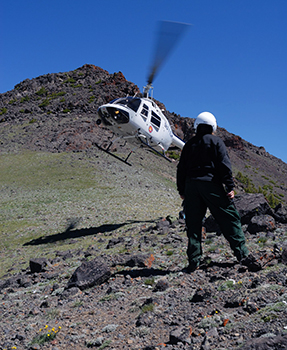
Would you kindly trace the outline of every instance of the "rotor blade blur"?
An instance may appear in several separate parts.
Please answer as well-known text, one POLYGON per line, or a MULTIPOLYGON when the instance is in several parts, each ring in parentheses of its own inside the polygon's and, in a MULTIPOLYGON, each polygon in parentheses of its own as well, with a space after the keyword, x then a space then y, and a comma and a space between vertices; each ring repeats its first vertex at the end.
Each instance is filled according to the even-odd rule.
POLYGON ((162 65, 165 60, 181 37, 186 30, 189 25, 184 23, 165 21, 159 21, 159 29, 157 35, 157 40, 155 49, 155 53, 152 66, 150 70, 150 73, 148 77, 148 84, 152 84, 153 81, 159 69, 162 65))

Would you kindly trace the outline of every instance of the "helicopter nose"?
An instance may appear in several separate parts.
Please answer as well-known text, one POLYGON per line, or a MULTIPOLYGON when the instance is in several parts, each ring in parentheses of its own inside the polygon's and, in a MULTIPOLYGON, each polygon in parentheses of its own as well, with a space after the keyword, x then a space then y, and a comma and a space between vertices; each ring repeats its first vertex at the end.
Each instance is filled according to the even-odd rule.
POLYGON ((99 108, 99 114, 103 121, 107 125, 111 125, 115 122, 118 124, 125 124, 129 122, 129 113, 126 111, 116 107, 107 106, 103 106, 99 108))
POLYGON ((111 127, 112 123, 107 119, 110 119, 110 116, 106 108, 107 107, 101 106, 103 107, 99 107, 98 112, 99 115, 101 119, 105 125, 110 125, 111 127))

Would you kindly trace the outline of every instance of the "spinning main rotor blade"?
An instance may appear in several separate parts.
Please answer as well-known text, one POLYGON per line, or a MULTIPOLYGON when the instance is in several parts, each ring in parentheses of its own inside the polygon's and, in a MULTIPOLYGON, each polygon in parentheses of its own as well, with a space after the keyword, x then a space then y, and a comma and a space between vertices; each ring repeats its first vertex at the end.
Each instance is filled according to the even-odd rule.
POLYGON ((155 56, 154 54, 153 64, 150 70, 150 73, 148 77, 148 85, 151 85, 154 79, 156 74, 163 63, 183 34, 189 25, 184 23, 165 21, 159 21, 159 29, 157 37, 157 42, 155 50, 155 56))

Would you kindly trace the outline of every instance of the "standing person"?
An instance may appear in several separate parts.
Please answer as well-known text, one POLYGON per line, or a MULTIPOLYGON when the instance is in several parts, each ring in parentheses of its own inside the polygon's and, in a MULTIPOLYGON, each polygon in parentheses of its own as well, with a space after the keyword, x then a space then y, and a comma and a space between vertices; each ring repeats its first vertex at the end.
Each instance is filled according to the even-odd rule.
POLYGON ((199 265, 202 254, 201 236, 202 232, 202 221, 208 208, 218 224, 224 236, 228 241, 238 261, 247 266, 252 270, 258 270, 257 263, 254 257, 249 253, 245 243, 245 238, 242 230, 240 217, 233 203, 234 193, 234 184, 230 160, 224 143, 221 138, 213 134, 217 128, 217 123, 214 115, 208 112, 204 112, 199 114, 195 121, 194 126, 196 133, 185 145, 183 149, 177 170, 177 188, 180 195, 184 202, 188 241, 187 255, 189 261, 189 265, 186 271, 191 272, 195 270, 199 265))

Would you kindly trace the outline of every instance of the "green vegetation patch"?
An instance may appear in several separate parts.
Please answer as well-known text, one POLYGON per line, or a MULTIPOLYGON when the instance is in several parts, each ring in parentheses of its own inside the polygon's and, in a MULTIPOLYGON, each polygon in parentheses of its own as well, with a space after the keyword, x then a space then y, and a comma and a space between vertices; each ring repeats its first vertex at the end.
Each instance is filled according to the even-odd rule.
POLYGON ((45 88, 43 87, 42 87, 35 93, 39 96, 47 95, 47 92, 45 88))
POLYGON ((0 110, 0 115, 2 115, 6 113, 7 113, 7 107, 6 109, 5 107, 0 110))
MULTIPOLYGON (((264 195, 268 202, 271 208, 275 208, 281 201, 282 203, 282 196, 273 193, 273 186, 270 184, 266 184, 262 187, 259 186, 257 189, 256 187, 250 178, 246 175, 244 175, 239 171, 236 175, 235 177, 243 186, 245 192, 248 193, 261 193, 264 195)), ((273 184, 275 184, 275 182, 270 180, 269 178, 263 175, 262 176, 263 178, 273 184)))

